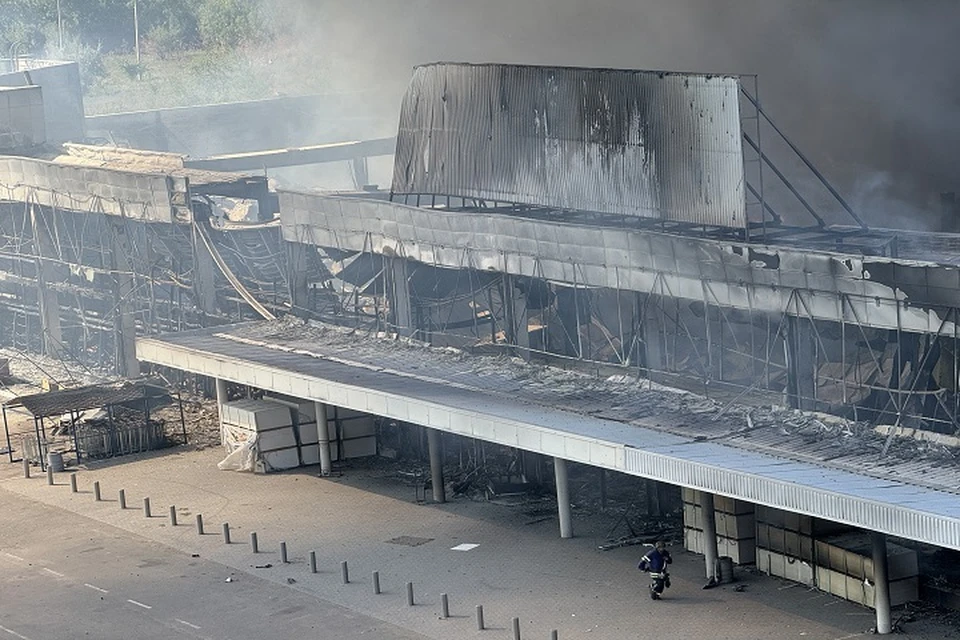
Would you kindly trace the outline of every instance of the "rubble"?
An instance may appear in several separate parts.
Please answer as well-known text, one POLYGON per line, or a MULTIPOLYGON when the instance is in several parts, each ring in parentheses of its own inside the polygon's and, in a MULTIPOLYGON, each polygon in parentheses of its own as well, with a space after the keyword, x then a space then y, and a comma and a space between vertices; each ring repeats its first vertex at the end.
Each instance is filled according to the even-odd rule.
MULTIPOLYGON (((420 342, 297 319, 289 316, 282 320, 232 327, 219 337, 334 360, 342 359, 346 363, 470 390, 472 379, 483 385, 483 393, 523 399, 533 404, 664 431, 698 440, 711 441, 880 476, 887 474, 892 463, 924 461, 935 467, 953 468, 960 457, 960 448, 949 447, 934 439, 890 438, 874 430, 872 425, 822 413, 803 412, 776 405, 755 406, 720 400, 658 384, 646 379, 624 374, 605 377, 528 362, 505 354, 484 356, 453 348, 434 348, 420 342)), ((957 490, 948 473, 938 477, 921 473, 909 481, 941 489, 957 490)), ((485 483, 485 478, 466 477, 455 480, 454 492, 485 483)))

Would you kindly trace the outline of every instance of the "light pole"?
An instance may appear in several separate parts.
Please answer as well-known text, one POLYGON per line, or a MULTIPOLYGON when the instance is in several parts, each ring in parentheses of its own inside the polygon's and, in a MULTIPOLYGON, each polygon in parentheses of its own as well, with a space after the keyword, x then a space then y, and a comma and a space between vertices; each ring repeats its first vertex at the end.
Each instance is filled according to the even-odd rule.
POLYGON ((138 66, 141 61, 141 55, 139 37, 138 3, 137 0, 133 0, 133 7, 134 29, 136 61, 138 66))
POLYGON ((62 56, 63 48, 63 30, 61 8, 61 4, 60 0, 56 0, 57 19, 58 31, 58 41, 59 49, 62 56))

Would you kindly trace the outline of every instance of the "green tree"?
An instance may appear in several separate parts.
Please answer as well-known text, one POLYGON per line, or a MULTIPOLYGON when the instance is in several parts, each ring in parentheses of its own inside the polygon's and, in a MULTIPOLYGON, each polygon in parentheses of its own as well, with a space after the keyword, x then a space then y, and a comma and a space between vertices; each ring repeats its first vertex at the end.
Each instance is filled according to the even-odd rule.
POLYGON ((56 13, 55 4, 41 0, 15 0, 5 4, 0 11, 0 56, 5 57, 12 52, 12 47, 16 46, 22 54, 35 54, 43 50, 46 42, 44 34, 44 26, 52 22, 56 23, 56 13))
POLYGON ((257 6, 249 0, 204 0, 197 9, 197 24, 200 37, 204 46, 232 48, 251 41, 258 39, 257 22, 257 6))

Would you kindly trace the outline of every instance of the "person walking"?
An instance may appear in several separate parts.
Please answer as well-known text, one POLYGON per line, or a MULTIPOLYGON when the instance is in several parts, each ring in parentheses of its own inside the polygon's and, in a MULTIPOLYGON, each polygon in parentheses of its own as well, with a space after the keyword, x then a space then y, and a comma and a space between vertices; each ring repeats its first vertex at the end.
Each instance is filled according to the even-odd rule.
POLYGON ((660 599, 665 588, 670 588, 670 579, 667 566, 673 562, 670 553, 666 550, 664 541, 657 541, 653 549, 652 549, 643 556, 638 564, 638 569, 649 572, 651 580, 650 589, 651 599, 656 600, 660 599))

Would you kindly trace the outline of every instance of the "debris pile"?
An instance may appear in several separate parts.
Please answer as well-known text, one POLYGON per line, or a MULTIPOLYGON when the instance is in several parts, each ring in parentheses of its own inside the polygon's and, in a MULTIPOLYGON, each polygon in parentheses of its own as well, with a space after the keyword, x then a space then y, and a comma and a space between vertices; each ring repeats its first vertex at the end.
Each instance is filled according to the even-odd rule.
MULTIPOLYGON (((732 401, 724 403, 701 395, 660 385, 635 376, 619 375, 606 378, 527 362, 507 355, 478 355, 452 348, 435 348, 413 341, 286 317, 281 320, 231 328, 219 337, 341 362, 465 389, 481 389, 486 395, 499 395, 533 404, 669 432, 697 440, 711 441, 884 477, 897 462, 927 462, 933 467, 956 467, 960 450, 937 442, 885 436, 874 431, 871 425, 821 413, 806 413, 774 405, 748 406, 732 401)), ((956 489, 940 476, 917 473, 910 476, 908 481, 938 488, 956 489)))

